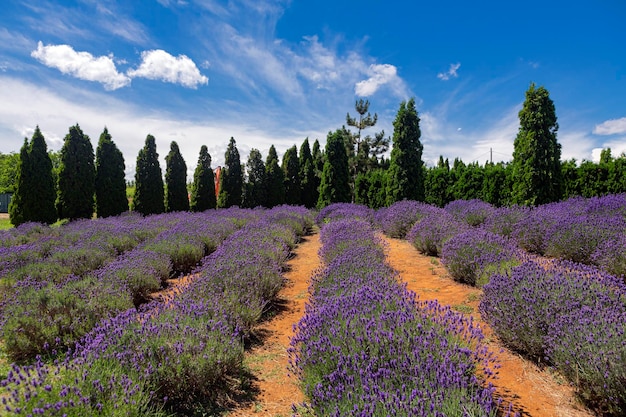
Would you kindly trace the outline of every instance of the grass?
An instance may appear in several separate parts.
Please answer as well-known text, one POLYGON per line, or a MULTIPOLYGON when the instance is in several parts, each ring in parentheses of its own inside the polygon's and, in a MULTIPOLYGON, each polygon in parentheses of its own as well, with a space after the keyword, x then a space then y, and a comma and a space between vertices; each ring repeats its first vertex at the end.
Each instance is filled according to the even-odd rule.
POLYGON ((4 230, 12 228, 13 226, 10 221, 8 214, 4 214, 0 214, 0 230, 4 230))

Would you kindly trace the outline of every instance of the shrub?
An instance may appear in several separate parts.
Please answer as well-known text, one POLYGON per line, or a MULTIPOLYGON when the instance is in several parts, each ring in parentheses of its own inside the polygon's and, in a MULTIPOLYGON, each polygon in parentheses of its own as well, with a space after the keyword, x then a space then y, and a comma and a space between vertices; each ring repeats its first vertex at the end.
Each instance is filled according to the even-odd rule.
POLYGON ((421 202, 407 200, 403 200, 395 203, 388 207, 379 210, 376 214, 376 219, 381 226, 384 233, 390 237, 403 239, 414 224, 430 213, 437 210, 435 207, 421 202))
POLYGON ((445 242, 453 236, 467 230, 468 226, 456 220, 448 213, 442 209, 437 209, 432 213, 427 215, 413 226, 406 236, 407 240, 413 244, 420 253, 430 256, 441 256, 442 249, 445 242))
POLYGON ((476 199, 470 200, 456 200, 449 203, 443 208, 457 220, 465 223, 471 226, 479 226, 483 224, 488 217, 490 217, 495 209, 492 205, 483 201, 476 199))

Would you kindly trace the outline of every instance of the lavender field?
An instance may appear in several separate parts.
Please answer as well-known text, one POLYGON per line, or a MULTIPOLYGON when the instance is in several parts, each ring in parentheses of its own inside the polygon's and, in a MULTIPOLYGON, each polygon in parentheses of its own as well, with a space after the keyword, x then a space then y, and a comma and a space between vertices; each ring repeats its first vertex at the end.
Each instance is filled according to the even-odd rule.
POLYGON ((595 413, 616 416, 626 413, 626 194, 586 199, 578 198, 530 209, 521 207, 497 208, 477 200, 453 202, 442 208, 406 200, 376 211, 354 204, 332 204, 316 214, 300 207, 212 210, 202 213, 174 213, 144 217, 133 215, 78 221, 55 228, 31 223, 0 232, 0 326, 2 345, 9 367, 0 368, 2 415, 113 416, 214 415, 223 413, 248 372, 243 363, 244 350, 283 284, 283 265, 299 239, 316 221, 320 229, 324 267, 311 277, 310 298, 291 343, 289 372, 299 379, 308 401, 296 408, 318 415, 493 416, 507 413, 491 384, 498 365, 485 345, 483 333, 470 319, 436 302, 421 302, 398 281, 397 273, 387 263, 378 233, 409 240, 422 254, 440 257, 453 280, 482 288, 480 313, 507 347, 562 374, 595 413), (153 294, 167 286, 169 279, 191 274, 195 277, 167 302, 153 299, 153 294))

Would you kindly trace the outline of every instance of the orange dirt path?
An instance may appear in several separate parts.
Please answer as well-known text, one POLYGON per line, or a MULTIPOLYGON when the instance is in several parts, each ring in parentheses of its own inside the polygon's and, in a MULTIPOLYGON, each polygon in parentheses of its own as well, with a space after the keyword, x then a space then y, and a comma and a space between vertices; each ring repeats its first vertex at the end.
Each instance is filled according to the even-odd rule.
POLYGON ((229 417, 260 416, 287 417, 293 415, 292 404, 302 403, 305 398, 300 388, 298 379, 287 374, 288 359, 287 351, 293 332, 293 327, 300 319, 304 313, 304 305, 308 298, 308 290, 310 279, 321 266, 318 254, 320 247, 319 233, 305 236, 294 251, 294 257, 287 262, 286 283, 278 295, 279 310, 275 316, 260 324, 255 332, 261 340, 246 351, 244 362, 254 376, 253 389, 259 393, 250 403, 225 414, 229 417))
POLYGON ((387 260, 392 268, 399 272, 401 279, 407 283, 407 288, 416 293, 421 300, 436 300, 443 305, 448 305, 460 312, 467 315, 471 314, 480 325, 487 338, 490 349, 495 352, 501 365, 497 378, 493 382, 497 389, 497 394, 503 399, 505 404, 512 403, 514 410, 520 412, 523 416, 542 417, 589 417, 594 415, 576 400, 573 390, 562 377, 547 370, 543 370, 533 363, 512 352, 503 349, 502 345, 487 324, 482 320, 477 308, 483 291, 478 288, 458 283, 448 276, 445 268, 440 263, 438 259, 422 255, 406 240, 388 238, 381 235, 386 247, 387 260))

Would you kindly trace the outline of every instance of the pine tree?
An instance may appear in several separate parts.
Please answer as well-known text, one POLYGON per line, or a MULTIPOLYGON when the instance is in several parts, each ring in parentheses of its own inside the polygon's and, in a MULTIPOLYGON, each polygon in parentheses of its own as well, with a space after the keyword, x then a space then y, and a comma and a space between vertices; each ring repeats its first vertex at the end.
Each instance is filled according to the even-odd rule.
POLYGON ((134 210, 143 215, 158 214, 165 212, 164 199, 164 187, 161 168, 159 162, 155 139, 152 135, 148 134, 143 148, 139 151, 136 168, 135 179, 135 192, 132 205, 134 210))
POLYGON ((166 190, 165 208, 166 212, 189 211, 189 200, 186 182, 187 174, 187 167, 176 142, 172 141, 170 147, 170 151, 166 157, 166 172, 165 176, 166 190))
POLYGON ((220 192, 218 198, 218 207, 222 208, 226 208, 234 206, 241 206, 242 202, 243 186, 243 173, 240 160, 240 156, 236 146, 235 140, 231 137, 229 144, 225 153, 225 166, 222 171, 220 192))
POLYGON ((121 152, 113 141, 106 127, 100 136, 96 153, 95 201, 96 203, 96 210, 98 217, 104 217, 115 216, 128 211, 129 207, 128 200, 126 195, 125 164, 123 156, 121 152))
POLYGON ((254 208, 260 206, 267 206, 267 187, 265 163, 263 162, 261 154, 259 150, 253 148, 250 152, 247 163, 247 181, 245 185, 244 199, 243 206, 247 208, 254 208))
POLYGON ((387 206, 397 201, 404 200, 424 201, 425 196, 423 162, 421 158, 423 149, 420 139, 421 134, 419 126, 419 118, 415 106, 415 101, 412 97, 408 102, 402 102, 393 124, 394 128, 393 141, 390 166, 388 171, 387 194, 387 206))
POLYGON ((61 150, 61 165, 58 180, 58 197, 56 203, 58 217, 62 219, 66 218, 72 220, 82 218, 92 218, 94 211, 95 179, 95 171, 94 152, 89 137, 85 135, 78 124, 69 128, 69 133, 65 136, 64 144, 61 150))
POLYGON ((300 148, 299 162, 300 170, 299 174, 301 186, 301 204, 308 208, 312 208, 316 205, 318 197, 318 188, 319 184, 316 177, 314 163, 309 144, 308 138, 306 138, 300 148))
POLYGON ((288 149, 283 156, 282 167, 284 173, 285 195, 285 203, 291 205, 301 205, 301 187, 299 173, 300 169, 296 146, 294 145, 288 149))
POLYGON ((265 165, 267 177, 267 207, 271 208, 285 203, 285 196, 284 173, 278 163, 278 157, 274 145, 272 145, 269 150, 265 165))
POLYGON ((350 178, 348 158, 345 146, 346 138, 349 134, 345 129, 338 129, 333 133, 329 132, 326 145, 325 152, 326 159, 324 164, 321 181, 317 206, 320 209, 330 204, 340 202, 351 202, 350 178))
POLYGON ((202 145, 199 155, 198 163, 194 173, 194 182, 192 188, 190 207, 193 212, 201 212, 210 209, 215 209, 217 204, 215 192, 215 181, 213 171, 211 167, 211 157, 206 146, 202 145))
POLYGON ((562 195, 561 154, 561 146, 557 141, 558 126, 554 103, 549 97, 549 93, 543 86, 536 88, 533 82, 526 92, 523 107, 519 113, 520 125, 514 144, 513 161, 513 179, 512 202, 517 204, 534 206, 560 200, 562 195))
POLYGON ((20 151, 20 156, 18 164, 18 171, 16 180, 17 184, 15 192, 12 197, 9 207, 10 222, 15 226, 18 226, 28 221, 30 214, 30 210, 28 200, 28 195, 31 186, 32 178, 31 165, 29 162, 29 150, 28 139, 24 137, 24 143, 20 151))

